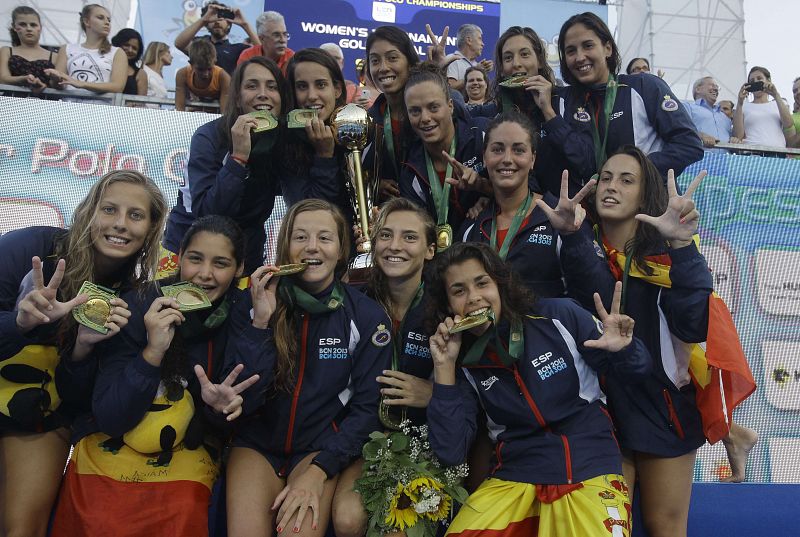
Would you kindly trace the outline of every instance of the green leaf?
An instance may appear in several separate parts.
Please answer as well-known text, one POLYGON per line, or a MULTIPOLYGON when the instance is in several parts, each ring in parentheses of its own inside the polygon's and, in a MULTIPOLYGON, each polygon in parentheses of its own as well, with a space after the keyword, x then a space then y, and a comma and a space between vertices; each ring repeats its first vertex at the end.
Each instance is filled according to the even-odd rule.
POLYGON ((369 437, 372 441, 373 440, 385 439, 386 435, 382 432, 380 431, 376 431, 371 433, 370 433, 369 437))
POLYGON ((405 529, 406 537, 424 537, 424 524, 422 520, 418 520, 415 524, 405 529))
POLYGON ((455 486, 451 495, 458 503, 463 504, 465 503, 469 495, 469 493, 463 487, 459 486, 455 486))
POLYGON ((363 448, 362 452, 365 459, 369 461, 373 461, 377 459, 378 452, 381 447, 374 442, 368 442, 363 448))
POLYGON ((400 452, 408 448, 409 443, 409 439, 404 434, 400 433, 393 433, 390 435, 391 445, 391 450, 394 452, 400 452))

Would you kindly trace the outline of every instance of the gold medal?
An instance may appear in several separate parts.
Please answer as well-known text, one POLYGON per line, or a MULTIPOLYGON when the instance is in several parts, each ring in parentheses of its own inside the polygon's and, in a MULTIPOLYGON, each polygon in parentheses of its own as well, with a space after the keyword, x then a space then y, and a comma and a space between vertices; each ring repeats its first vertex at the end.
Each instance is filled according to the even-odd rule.
POLYGON ((497 84, 504 87, 515 88, 522 87, 529 76, 526 74, 520 74, 504 79, 497 84))
POLYGON ((272 272, 272 276, 282 276, 294 274, 302 272, 307 268, 307 263, 297 263, 295 264, 289 264, 278 266, 276 271, 272 272))
POLYGON ((477 315, 471 315, 464 317, 457 322, 449 329, 449 333, 453 334, 465 331, 482 325, 491 319, 492 311, 488 309, 484 312, 477 315))
POLYGON ((73 316, 76 321, 100 333, 104 334, 108 333, 108 328, 104 326, 108 319, 111 313, 111 306, 110 301, 118 295, 115 291, 95 284, 87 281, 82 284, 78 294, 87 294, 89 298, 86 303, 80 305, 73 309, 73 316))
POLYGON ((161 288, 163 296, 174 297, 179 303, 179 311, 186 312, 205 309, 211 307, 211 303, 205 291, 200 287, 189 282, 181 282, 179 283, 161 288))
POLYGON ((258 133, 274 129, 278 126, 278 121, 272 113, 267 111, 258 110, 250 113, 248 115, 256 119, 257 123, 256 127, 252 129, 252 133, 258 133))
POLYGON ((453 241, 453 234, 452 227, 448 224, 437 225, 436 232, 436 241, 437 251, 442 251, 448 248, 452 245, 453 241))
POLYGON ((287 115, 287 128, 305 128, 307 122, 319 116, 316 109, 293 109, 287 115))

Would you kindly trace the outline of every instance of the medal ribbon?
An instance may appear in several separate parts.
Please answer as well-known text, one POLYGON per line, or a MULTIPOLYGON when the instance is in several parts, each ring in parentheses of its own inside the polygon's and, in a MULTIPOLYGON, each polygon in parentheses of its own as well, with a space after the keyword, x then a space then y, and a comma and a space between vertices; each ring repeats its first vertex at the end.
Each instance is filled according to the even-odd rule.
MULTIPOLYGON (((527 196, 524 202, 517 210, 513 218, 510 226, 498 253, 500 258, 505 261, 514 238, 519 230, 531 205, 532 201, 532 195, 529 190, 527 196)), ((497 250, 497 215, 495 214, 492 219, 490 244, 493 249, 497 250)))
POLYGON ((384 115, 384 121, 383 125, 384 139, 387 149, 391 156, 391 160, 395 173, 395 179, 398 180, 400 175, 397 164, 398 159, 395 152, 390 109, 389 104, 387 99, 384 115))
MULTIPOLYGON (((487 345, 491 343, 504 365, 509 367, 517 361, 522 356, 524 349, 524 341, 523 326, 521 321, 512 322, 508 340, 508 351, 502 343, 498 331, 496 322, 493 313, 489 316, 492 320, 492 326, 487 329, 469 348, 463 355, 462 366, 466 366, 478 364, 483 356, 487 345)), ((462 345, 462 353, 464 349, 464 345, 462 345)))
POLYGON ((278 292, 281 298, 294 307, 296 306, 308 313, 315 314, 320 314, 334 311, 340 308, 343 304, 344 290, 340 281, 336 281, 330 294, 322 299, 318 299, 301 288, 294 285, 289 279, 283 278, 278 282, 278 292))
POLYGON ((205 332, 219 327, 226 321, 230 311, 231 305, 227 294, 222 301, 210 314, 204 321, 201 321, 201 316, 199 311, 186 312, 184 315, 185 320, 178 328, 183 338, 189 340, 194 339, 205 332))
MULTIPOLYGON (((427 150, 424 150, 425 155, 427 171, 433 199, 437 215, 437 225, 440 226, 447 224, 449 208, 449 196, 452 185, 445 180, 444 184, 441 184, 431 158, 427 150)), ((456 147, 456 138, 454 134, 449 151, 450 158, 454 158, 456 147)), ((452 176, 452 164, 448 161, 445 174, 445 178, 452 176)))
POLYGON ((606 149, 608 134, 608 127, 613 110, 616 98, 618 86, 616 78, 613 74, 609 74, 606 89, 603 109, 604 115, 604 131, 602 145, 600 141, 599 128, 599 117, 590 98, 589 101, 594 117, 592 121, 592 133, 595 152, 597 170, 598 174, 607 159, 606 149))

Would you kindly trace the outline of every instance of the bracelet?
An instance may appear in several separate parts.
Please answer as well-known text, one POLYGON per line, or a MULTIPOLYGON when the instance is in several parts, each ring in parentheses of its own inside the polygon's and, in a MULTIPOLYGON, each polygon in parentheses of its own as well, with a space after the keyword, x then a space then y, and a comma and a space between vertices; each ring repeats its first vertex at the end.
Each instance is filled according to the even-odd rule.
POLYGON ((242 166, 245 167, 247 166, 248 162, 248 160, 247 159, 243 159, 239 157, 231 155, 231 158, 242 166))

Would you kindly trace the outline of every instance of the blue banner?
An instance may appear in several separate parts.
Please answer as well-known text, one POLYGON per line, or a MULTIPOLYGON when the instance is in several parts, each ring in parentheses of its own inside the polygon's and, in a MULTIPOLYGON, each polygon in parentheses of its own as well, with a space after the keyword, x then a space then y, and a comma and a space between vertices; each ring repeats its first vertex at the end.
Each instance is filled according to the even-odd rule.
MULTIPOLYGON (((701 249, 713 271, 715 289, 729 305, 759 389, 734 414, 735 421, 756 430, 761 437, 750 457, 747 479, 755 482, 800 483, 800 189, 800 160, 708 153, 703 160, 691 166, 678 180, 684 189, 699 170, 706 169, 710 172, 694 196, 701 215, 701 249)), ((31 225, 69 226, 73 210, 98 178, 111 169, 134 168, 152 177, 164 192, 168 202, 174 204, 192 134, 198 126, 217 117, 213 115, 0 97, 0 233, 31 225)), ((721 443, 699 449, 695 479, 713 482, 726 475, 727 460, 721 443)), ((271 258, 281 213, 278 207, 267 225, 268 233, 267 258, 271 258)))
POLYGON ((425 60, 430 41, 425 29, 427 22, 439 37, 445 26, 450 26, 446 50, 448 54, 455 51, 457 29, 464 24, 476 24, 482 29, 485 46, 481 58, 491 59, 499 33, 500 17, 500 3, 469 0, 389 0, 384 1, 360 0, 331 0, 315 2, 311 10, 308 3, 295 0, 265 0, 265 9, 278 11, 285 17, 287 30, 292 35, 288 46, 296 51, 308 47, 316 47, 327 42, 337 43, 343 50, 345 59, 345 78, 356 81, 355 61, 366 56, 366 40, 373 29, 382 25, 395 25, 408 32, 421 59, 425 60))

